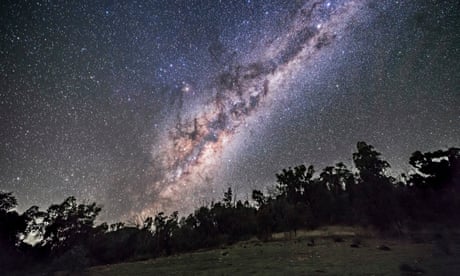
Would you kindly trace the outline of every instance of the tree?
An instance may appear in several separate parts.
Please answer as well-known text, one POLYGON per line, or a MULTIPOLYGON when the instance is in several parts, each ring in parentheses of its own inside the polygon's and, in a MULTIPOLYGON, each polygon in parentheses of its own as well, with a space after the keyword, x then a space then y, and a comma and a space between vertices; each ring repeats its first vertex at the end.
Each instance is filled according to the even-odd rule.
POLYGON ((460 207, 460 149, 456 148, 451 148, 447 150, 440 150, 433 152, 422 153, 419 151, 414 152, 410 158, 409 162, 416 171, 408 177, 408 183, 411 188, 411 192, 415 194, 411 210, 412 218, 417 220, 434 221, 456 220, 459 216, 457 211, 460 207), (413 212, 414 208, 419 212, 413 212))
POLYGON ((252 194, 252 198, 256 203, 258 208, 259 208, 266 204, 267 200, 267 199, 261 191, 257 190, 253 190, 252 194))
POLYGON ((448 150, 440 150, 433 152, 422 153, 419 151, 414 152, 410 158, 409 164, 413 166, 416 170, 416 173, 411 176, 410 182, 414 185, 420 188, 424 188, 441 189, 450 186, 455 186, 454 183, 459 182, 457 178, 460 170, 460 149, 455 148, 451 148, 448 150))
POLYGON ((314 173, 314 169, 313 166, 309 166, 308 169, 304 165, 300 165, 293 168, 283 169, 281 173, 276 174, 277 182, 278 183, 277 188, 279 195, 286 198, 289 203, 296 203, 302 201, 303 196, 308 192, 308 185, 312 178, 314 173))
POLYGON ((348 169, 345 164, 340 162, 333 167, 329 166, 324 169, 320 175, 319 182, 328 189, 331 196, 329 200, 331 205, 327 207, 330 213, 331 223, 343 223, 351 220, 349 207, 351 202, 350 193, 354 188, 355 180, 352 173, 348 169))
POLYGON ((25 230, 27 225, 24 217, 13 210, 17 205, 17 201, 11 192, 6 192, 0 191, 0 267, 7 269, 13 268, 20 264, 20 257, 21 255, 17 246, 20 241, 19 237, 25 230))
POLYGON ((386 175, 386 170, 391 167, 388 162, 381 159, 381 154, 375 150, 373 146, 369 145, 364 142, 357 142, 357 152, 353 154, 353 160, 359 172, 358 185, 354 192, 356 197, 355 206, 355 211, 361 213, 361 222, 365 224, 369 223, 382 230, 389 230, 400 224, 401 214, 395 191, 396 187, 392 184, 396 179, 386 175))
POLYGON ((354 184, 354 178, 352 173, 348 169, 344 163, 340 162, 333 166, 329 166, 323 169, 322 173, 320 175, 320 180, 323 184, 327 186, 327 187, 334 196, 335 197, 339 196, 347 191, 347 187, 349 187, 354 184))
MULTIPOLYGON (((99 229, 95 228, 96 232, 95 235, 91 235, 90 241, 86 244, 91 255, 93 263, 106 264, 120 262, 131 258, 137 254, 142 253, 140 249, 152 245, 149 241, 142 240, 140 237, 143 231, 134 227, 124 227, 111 231, 104 231, 104 228, 99 229)), ((151 238, 151 233, 148 234, 151 238)))
POLYGON ((23 217, 13 210, 17 205, 17 201, 11 192, 4 192, 0 191, 0 249, 9 250, 15 247, 16 244, 19 240, 19 235, 24 231, 26 227, 26 223, 23 217))
POLYGON ((0 191, 0 212, 3 213, 9 212, 17 206, 17 201, 15 197, 13 196, 11 192, 6 192, 0 191))
POLYGON ((305 188, 304 198, 308 208, 308 212, 310 221, 307 222, 309 227, 313 228, 322 224, 327 224, 331 222, 332 215, 333 209, 333 198, 327 186, 322 183, 319 179, 312 179, 305 188))
POLYGON ((176 211, 168 217, 161 212, 155 216, 154 221, 154 230, 155 228, 154 234, 155 246, 156 252, 162 252, 167 255, 171 254, 173 249, 172 244, 173 244, 172 239, 174 233, 178 227, 178 212, 176 211))
POLYGON ((368 177, 384 176, 386 170, 391 167, 388 162, 381 159, 381 153, 377 152, 372 145, 368 145, 367 143, 363 142, 357 142, 357 148, 358 152, 353 153, 353 160, 356 167, 359 170, 361 179, 365 179, 368 177))
POLYGON ((101 208, 94 203, 86 205, 87 204, 77 204, 75 197, 69 197, 62 202, 64 203, 51 205, 48 209, 42 224, 44 228, 43 234, 44 233, 41 245, 49 248, 49 249, 53 255, 58 255, 69 249, 78 243, 81 243, 85 241, 93 228, 95 219, 101 210, 101 208))
POLYGON ((189 223, 192 223, 194 231, 196 231, 196 235, 198 244, 202 247, 208 247, 213 246, 219 244, 218 230, 218 226, 216 220, 215 213, 209 208, 204 206, 196 210, 193 216, 189 217, 189 223))
POLYGON ((232 207, 232 203, 233 197, 232 188, 231 190, 230 186, 226 192, 224 192, 223 204, 224 202, 225 207, 230 208, 228 207, 232 207))
MULTIPOLYGON (((40 210, 38 206, 32 206, 23 213, 23 217, 25 221, 27 226, 23 233, 23 240, 27 239, 39 239, 44 236, 44 231, 45 231, 43 223, 48 214, 45 212, 40 210)), ((40 254, 39 250, 35 250, 34 252, 36 255, 43 255, 45 254, 40 254)), ((22 243, 22 247, 26 244, 22 243)), ((41 256, 42 258, 46 256, 41 256)), ((37 256, 35 257, 41 257, 37 256)))

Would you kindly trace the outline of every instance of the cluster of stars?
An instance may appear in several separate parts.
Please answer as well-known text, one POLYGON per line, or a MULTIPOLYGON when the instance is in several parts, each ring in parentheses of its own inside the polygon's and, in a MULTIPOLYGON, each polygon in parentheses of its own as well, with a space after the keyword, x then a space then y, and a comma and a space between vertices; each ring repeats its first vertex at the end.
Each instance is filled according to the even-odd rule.
POLYGON ((460 129, 456 126, 460 120, 459 13, 457 1, 406 1, 348 0, 300 1, 270 0, 224 1, 171 1, 95 2, 4 1, 0 5, 0 84, 0 190, 14 191, 23 209, 35 204, 45 207, 70 195, 104 204, 104 219, 118 220, 151 207, 165 191, 179 193, 162 176, 179 173, 184 174, 190 167, 184 166, 173 172, 161 171, 171 132, 182 128, 189 137, 194 137, 194 149, 201 147, 208 161, 192 150, 189 161, 204 171, 211 166, 221 168, 195 178, 201 188, 176 205, 186 205, 187 211, 196 206, 196 200, 212 199, 228 186, 237 187, 242 197, 253 189, 263 189, 273 184, 277 170, 301 163, 313 163, 319 167, 342 161, 349 162, 355 142, 364 140, 376 146, 396 169, 404 169, 407 157, 415 150, 430 150, 459 145, 460 129), (221 107, 215 100, 227 99, 226 108, 239 116, 237 121, 225 124, 216 115, 221 107), (259 98, 254 91, 263 91, 270 88, 266 96, 259 98), (250 112, 240 103, 245 98, 250 112), (236 94, 239 84, 243 96, 236 94), (194 127, 194 118, 201 118, 194 127))

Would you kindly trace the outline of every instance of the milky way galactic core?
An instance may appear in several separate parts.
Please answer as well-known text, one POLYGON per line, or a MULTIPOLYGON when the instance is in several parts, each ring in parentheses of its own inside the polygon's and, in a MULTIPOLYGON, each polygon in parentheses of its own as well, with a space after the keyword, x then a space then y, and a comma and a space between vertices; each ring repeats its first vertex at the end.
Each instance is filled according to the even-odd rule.
MULTIPOLYGON (((299 70, 308 68, 322 48, 327 46, 344 33, 347 25, 359 11, 364 12, 362 6, 365 2, 346 1, 307 1, 293 16, 292 21, 286 24, 283 35, 264 45, 264 49, 251 54, 256 61, 246 64, 231 64, 226 71, 217 75, 210 102, 198 107, 197 111, 188 116, 178 116, 173 128, 168 130, 160 144, 166 148, 162 151, 154 152, 154 160, 159 160, 157 171, 164 172, 159 181, 152 183, 150 193, 159 195, 153 203, 153 210, 159 210, 173 206, 172 210, 179 209, 184 199, 189 202, 197 198, 197 187, 208 184, 205 178, 212 178, 218 168, 223 151, 228 147, 240 126, 250 120, 251 116, 268 104, 281 93, 287 93, 285 85, 289 78, 296 78, 299 70)), ((180 92, 188 93, 186 87, 180 92)), ((147 208, 147 214, 152 212, 147 208)))
POLYGON ((460 72, 460 40, 459 7, 457 1, 300 0, 296 1, 179 1, 136 1, 132 3, 48 2, 21 3, 6 1, 1 4, 1 79, 0 120, 1 126, 0 189, 15 192, 23 209, 34 204, 45 207, 70 195, 103 204, 103 220, 128 220, 178 210, 184 215, 203 205, 219 199, 229 186, 240 200, 250 199, 252 189, 268 189, 275 184, 275 174, 284 167, 313 163, 317 169, 342 161, 350 165, 354 144, 363 140, 375 146, 391 164, 395 174, 408 169, 407 160, 414 150, 426 151, 460 145, 460 72))

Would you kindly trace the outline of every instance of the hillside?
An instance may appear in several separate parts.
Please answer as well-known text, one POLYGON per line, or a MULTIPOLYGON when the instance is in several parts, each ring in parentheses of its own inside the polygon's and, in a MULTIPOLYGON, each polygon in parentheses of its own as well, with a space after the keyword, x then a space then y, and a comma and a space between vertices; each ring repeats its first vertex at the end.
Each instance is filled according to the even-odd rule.
POLYGON ((263 243, 256 240, 252 240, 221 248, 135 262, 112 265, 94 267, 88 270, 89 275, 265 275, 449 275, 460 270, 460 236, 454 232, 436 234, 428 232, 415 234, 411 238, 401 239, 387 239, 376 237, 370 233, 356 228, 328 227, 317 231, 299 232, 296 238, 285 240, 284 234, 276 234, 271 242, 263 243), (378 248, 383 245, 389 248, 378 248))

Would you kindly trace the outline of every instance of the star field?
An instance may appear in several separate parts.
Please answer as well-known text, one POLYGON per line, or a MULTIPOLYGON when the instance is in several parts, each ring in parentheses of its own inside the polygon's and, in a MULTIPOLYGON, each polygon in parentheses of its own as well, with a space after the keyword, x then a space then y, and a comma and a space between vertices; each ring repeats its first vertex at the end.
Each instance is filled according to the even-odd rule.
POLYGON ((179 1, 132 1, 125 3, 114 1, 38 1, 32 2, 2 1, 0 9, 0 189, 14 192, 23 209, 34 204, 45 207, 70 195, 104 204, 103 217, 110 220, 127 219, 139 215, 150 215, 161 210, 189 212, 199 205, 220 197, 226 187, 232 187, 241 199, 246 199, 252 189, 263 189, 274 184, 276 171, 301 163, 312 164, 318 169, 342 160, 349 163, 356 142, 363 140, 375 146, 391 164, 395 172, 407 169, 408 156, 416 150, 426 151, 460 145, 460 8, 457 1, 376 1, 372 0, 264 1, 179 1))

